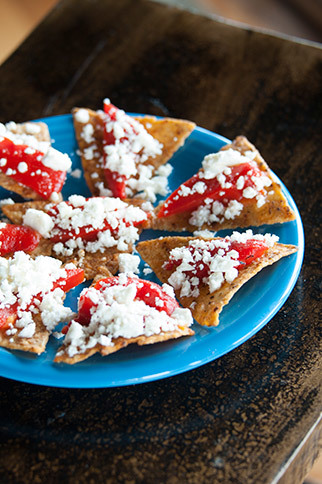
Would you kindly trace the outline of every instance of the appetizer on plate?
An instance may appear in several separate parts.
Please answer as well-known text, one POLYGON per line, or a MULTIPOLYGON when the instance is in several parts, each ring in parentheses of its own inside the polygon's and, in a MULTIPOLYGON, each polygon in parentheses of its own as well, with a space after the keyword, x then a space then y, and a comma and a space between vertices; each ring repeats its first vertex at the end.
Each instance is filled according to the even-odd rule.
POLYGON ((67 291, 81 283, 84 279, 83 271, 71 263, 63 266, 61 262, 50 257, 40 256, 33 259, 23 252, 16 252, 12 258, 0 258, 0 346, 39 354, 44 351, 50 334, 58 323, 70 320, 74 313, 68 308, 64 307, 63 302, 67 291))
POLYGON ((264 235, 254 235, 250 229, 243 233, 233 232, 233 234, 224 238, 217 237, 211 238, 187 237, 169 237, 141 242, 136 246, 139 253, 155 272, 160 281, 170 284, 174 288, 177 298, 183 307, 190 308, 193 316, 198 323, 208 326, 218 325, 220 312, 240 287, 266 266, 273 264, 281 258, 293 253, 298 249, 294 246, 277 243, 278 237, 268 234, 264 235))
POLYGON ((104 111, 95 111, 83 108, 75 108, 73 112, 74 126, 80 152, 85 179, 91 191, 94 196, 111 194, 122 199, 136 197, 155 202, 157 195, 166 195, 168 190, 167 179, 173 168, 167 162, 178 148, 182 145, 195 126, 194 122, 169 118, 159 119, 152 116, 132 117, 127 115, 124 111, 117 108, 106 98, 104 104, 104 111))
POLYGON ((239 136, 230 144, 225 146, 218 152, 207 155, 202 162, 202 167, 194 176, 179 186, 156 210, 157 216, 154 221, 153 228, 171 231, 180 231, 187 230, 193 232, 199 229, 207 229, 215 231, 228 228, 255 226, 266 224, 281 223, 294 220, 295 215, 289 206, 280 186, 275 180, 269 168, 255 147, 244 136, 239 136))
POLYGON ((180 308, 173 296, 173 289, 166 285, 160 286, 154 283, 122 274, 118 277, 114 277, 97 280, 90 288, 83 289, 79 300, 77 317, 70 322, 65 331, 66 335, 62 346, 57 353, 54 361, 73 364, 86 359, 98 352, 104 355, 113 353, 133 343, 140 345, 150 344, 195 334, 190 327, 193 322, 189 309, 180 308))
POLYGON ((65 263, 73 261, 78 266, 84 269, 86 279, 94 278, 97 274, 110 275, 117 272, 119 265, 119 254, 126 252, 132 252, 134 243, 138 240, 139 234, 143 227, 148 225, 149 213, 139 207, 145 206, 146 202, 134 201, 130 204, 117 198, 95 197, 87 199, 79 195, 71 195, 68 200, 58 203, 50 203, 42 201, 37 201, 6 205, 2 207, 4 213, 14 224, 22 224, 36 230, 42 237, 33 255, 41 254, 58 258, 65 263))
POLYGON ((58 201, 62 198, 60 193, 66 178, 66 174, 71 166, 71 161, 68 155, 60 152, 51 146, 51 141, 47 125, 44 123, 28 122, 20 124, 10 122, 5 125, 0 123, 0 186, 6 189, 19 194, 25 198, 50 200, 58 201))

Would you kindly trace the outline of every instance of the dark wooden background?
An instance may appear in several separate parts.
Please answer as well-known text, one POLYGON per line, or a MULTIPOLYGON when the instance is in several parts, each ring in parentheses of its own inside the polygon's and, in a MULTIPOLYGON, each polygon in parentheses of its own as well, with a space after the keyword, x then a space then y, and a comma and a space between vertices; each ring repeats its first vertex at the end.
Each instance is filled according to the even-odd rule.
POLYGON ((228 25, 203 17, 145 0, 67 0, 60 3, 51 14, 0 68, 0 121, 19 121, 69 112, 74 105, 99 108, 105 95, 125 110, 188 118, 200 125, 230 138, 243 133, 259 147, 273 169, 291 191, 303 218, 306 237, 306 255, 300 278, 287 303, 264 329, 236 350, 201 368, 163 381, 119 389, 77 390, 46 388, 1 379, 1 445, 0 479, 4 482, 61 482, 224 483, 300 483, 316 458, 321 437, 319 418, 321 398, 320 254, 320 215, 322 104, 322 52, 320 48, 228 25))

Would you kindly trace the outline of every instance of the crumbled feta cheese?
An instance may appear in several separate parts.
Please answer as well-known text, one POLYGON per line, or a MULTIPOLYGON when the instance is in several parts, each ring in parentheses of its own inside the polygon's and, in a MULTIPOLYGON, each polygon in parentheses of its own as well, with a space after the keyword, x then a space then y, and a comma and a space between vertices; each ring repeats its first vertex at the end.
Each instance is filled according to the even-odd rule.
POLYGON ((34 135, 40 133, 41 129, 41 127, 37 124, 30 122, 26 123, 25 124, 25 128, 27 133, 31 135, 34 135))
POLYGON ((86 109, 81 108, 76 111, 74 115, 77 122, 85 124, 89 122, 90 118, 88 110, 86 109))
POLYGON ((80 135, 84 140, 87 144, 93 143, 95 141, 94 134, 94 129, 93 125, 89 123, 90 124, 85 124, 85 125, 82 130, 80 135))
POLYGON ((69 174, 73 177, 78 179, 81 178, 82 172, 80 169, 76 169, 74 170, 69 174))
POLYGON ((138 274, 139 272, 140 257, 139 256, 125 253, 123 254, 119 254, 119 272, 121 272, 127 274, 138 274))
POLYGON ((43 165, 52 169, 56 171, 68 171, 70 168, 72 164, 71 160, 67 154, 64 154, 55 149, 51 147, 49 147, 49 148, 42 160, 43 165))
POLYGON ((8 198, 0 200, 0 207, 6 205, 10 205, 15 203, 15 201, 14 200, 10 198, 8 198))
POLYGON ((25 162, 20 162, 17 167, 18 171, 18 172, 22 173, 26 173, 28 170, 28 164, 25 162))
POLYGON ((28 226, 32 228, 38 232, 44 237, 50 237, 50 231, 54 228, 54 223, 51 217, 46 213, 42 211, 31 208, 26 211, 23 217, 23 224, 28 226))
POLYGON ((56 192, 52 192, 50 196, 50 201, 56 203, 54 202, 58 202, 60 199, 60 197, 58 193, 56 192))

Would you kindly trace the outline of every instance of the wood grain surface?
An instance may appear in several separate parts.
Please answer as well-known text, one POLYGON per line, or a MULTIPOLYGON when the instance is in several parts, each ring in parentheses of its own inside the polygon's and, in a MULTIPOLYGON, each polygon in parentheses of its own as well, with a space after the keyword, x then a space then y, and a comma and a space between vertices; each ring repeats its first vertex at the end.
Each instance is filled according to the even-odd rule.
POLYGON ((306 257, 299 280, 286 304, 266 327, 236 350, 196 370, 165 380, 131 387, 95 390, 55 389, 2 380, 0 423, 2 437, 0 477, 5 482, 61 482, 228 483, 301 483, 317 455, 321 437, 319 418, 321 406, 321 346, 319 264, 318 248, 321 238, 319 229, 322 97, 322 52, 320 48, 244 29, 145 0, 82 0, 66 0, 58 5, 50 15, 0 68, 0 121, 19 121, 68 112, 75 106, 99 107, 105 95, 125 110, 185 118, 230 138, 243 133, 259 148, 273 169, 291 191, 302 215, 306 236, 306 257))

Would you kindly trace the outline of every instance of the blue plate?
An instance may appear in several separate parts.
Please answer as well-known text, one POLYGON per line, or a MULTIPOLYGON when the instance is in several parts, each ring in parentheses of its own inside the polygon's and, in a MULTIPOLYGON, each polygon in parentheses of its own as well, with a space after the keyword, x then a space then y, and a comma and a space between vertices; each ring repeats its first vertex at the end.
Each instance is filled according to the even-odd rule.
MULTIPOLYGON (((287 299, 297 280, 302 262, 304 250, 304 234, 299 212, 290 194, 282 183, 283 191, 296 215, 296 221, 253 229, 257 233, 271 232, 278 235, 282 243, 294 244, 298 246, 298 252, 266 268, 241 288, 221 313, 219 326, 214 328, 201 327, 196 322, 192 328, 196 331, 194 336, 143 347, 133 345, 107 357, 95 355, 87 360, 73 366, 53 363, 54 355, 60 344, 55 338, 51 337, 45 353, 39 356, 0 348, 0 375, 19 381, 57 387, 84 388, 114 387, 142 383, 169 377, 203 365, 229 352, 247 340, 264 326, 276 313, 287 299)), ((187 140, 185 144, 171 159, 174 169, 169 181, 171 190, 190 177, 199 169, 201 161, 206 154, 217 151, 230 140, 201 128, 196 128, 187 140)), ((62 115, 41 120, 48 124, 55 148, 70 155, 73 162, 73 170, 80 167, 80 160, 76 153, 77 148, 71 115, 62 115)), ((83 179, 69 175, 63 190, 64 199, 75 192, 89 197, 90 193, 83 179)), ((66 304, 76 310, 78 294, 82 288, 76 288, 67 295, 66 304)), ((142 234, 141 239, 155 238, 162 234, 148 230, 142 234)), ((17 196, 0 189, 0 199, 10 197, 19 200, 17 196)), ((226 235, 230 231, 221 231, 219 235, 226 235)), ((148 279, 159 282, 153 275, 148 279)))

